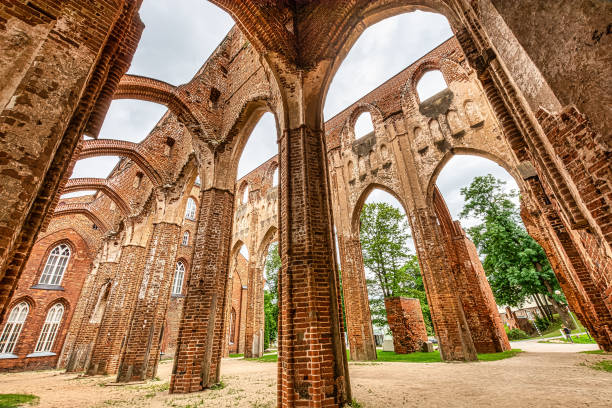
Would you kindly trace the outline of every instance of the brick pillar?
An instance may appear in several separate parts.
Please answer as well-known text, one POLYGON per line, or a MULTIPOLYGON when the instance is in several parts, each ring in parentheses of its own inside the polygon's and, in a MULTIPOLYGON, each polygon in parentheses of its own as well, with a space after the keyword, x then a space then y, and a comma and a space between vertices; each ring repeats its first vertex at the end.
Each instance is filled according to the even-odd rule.
POLYGON ((341 326, 341 314, 338 295, 339 285, 337 268, 335 263, 330 194, 324 132, 302 125, 291 129, 285 129, 279 141, 280 189, 279 241, 282 266, 279 276, 279 299, 280 305, 279 330, 278 406, 340 407, 351 400, 346 355, 341 326))
MULTIPOLYGON (((261 260, 256 258, 259 256, 257 247, 259 243, 252 239, 250 243, 251 252, 248 266, 246 321, 244 355, 247 358, 253 358, 263 356, 264 343, 263 345, 264 322, 262 318, 264 311, 263 302, 264 298, 263 277, 263 272, 262 268, 257 268, 261 260)), ((259 218, 256 209, 251 212, 249 231, 250 236, 254 238, 257 237, 258 223, 259 218)))
POLYGON ((453 220, 442 196, 436 187, 433 196, 433 203, 443 236, 450 263, 449 265, 454 274, 460 295, 461 302, 477 353, 487 353, 502 352, 511 348, 501 320, 493 294, 474 245, 466 235, 459 222, 453 220))
POLYGON ((444 244, 444 239, 436 217, 430 208, 415 209, 411 217, 412 230, 432 317, 435 332, 438 339, 442 360, 459 360, 468 361, 477 359, 476 351, 460 298, 459 288, 451 268, 451 263, 444 244))
POLYGON ((246 318, 244 354, 245 358, 254 358, 263 356, 264 344, 263 338, 264 330, 264 307, 263 302, 264 298, 263 275, 263 270, 257 267, 255 260, 250 260, 248 268, 248 280, 247 299, 246 318))
POLYGON ((142 275, 127 335, 118 370, 117 381, 122 382, 136 381, 154 377, 157 369, 162 330, 164 323, 169 300, 180 231, 179 225, 162 221, 154 224, 151 237, 147 246, 142 275))
POLYGON ((98 299, 98 290, 106 279, 111 279, 115 274, 118 267, 118 262, 100 262, 98 266, 94 266, 88 281, 84 287, 75 313, 80 310, 84 310, 78 314, 83 317, 79 321, 72 319, 69 336, 73 336, 74 329, 74 341, 67 353, 66 358, 66 372, 81 372, 86 370, 92 355, 97 334, 99 330, 99 325, 90 322, 90 318, 98 299))
POLYGON ((421 350, 423 343, 428 341, 426 329, 419 299, 400 297, 387 297, 385 300, 385 307, 387 315, 387 319, 389 327, 393 334, 394 352, 400 354, 406 354, 421 350))
POLYGON ((246 299, 247 299, 248 288, 242 286, 241 290, 240 305, 240 314, 239 312, 240 317, 239 330, 237 334, 238 342, 238 353, 245 353, 245 343, 246 321, 246 313, 247 303, 246 299))
POLYGON ((117 269, 112 281, 108 301, 95 341, 87 373, 91 375, 104 374, 117 374, 122 349, 126 341, 126 336, 135 306, 136 297, 142 278, 146 248, 138 245, 124 245, 117 269))
POLYGON ((457 234, 452 237, 464 288, 462 295, 462 301, 470 330, 475 347, 478 353, 489 353, 502 352, 511 349, 492 291, 477 253, 476 247, 466 235, 459 222, 455 220, 455 230, 457 234), (469 312, 466 305, 469 301, 472 305, 469 312))
POLYGON ((359 238, 347 237, 338 234, 338 242, 341 261, 342 287, 344 294, 344 304, 346 316, 346 321, 351 360, 360 361, 376 360, 377 357, 372 325, 368 295, 360 241, 359 238))
POLYGON ((228 191, 215 188, 210 188, 201 191, 200 207, 194 256, 181 319, 170 389, 170 393, 183 393, 199 391, 219 382, 220 362, 224 337, 224 315, 229 266, 229 249, 231 242, 234 194, 228 191))

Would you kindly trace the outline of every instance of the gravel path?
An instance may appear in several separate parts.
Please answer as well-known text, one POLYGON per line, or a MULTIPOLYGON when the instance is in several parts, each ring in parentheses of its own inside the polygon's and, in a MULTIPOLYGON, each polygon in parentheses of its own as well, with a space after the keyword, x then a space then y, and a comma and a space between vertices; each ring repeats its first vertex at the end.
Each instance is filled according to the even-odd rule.
MULTIPOLYGON (((513 346, 528 351, 513 358, 492 362, 458 363, 350 363, 349 367, 354 398, 366 408, 389 407, 575 407, 612 407, 612 374, 592 369, 587 366, 603 359, 612 360, 612 355, 579 354, 574 352, 592 345, 571 345, 543 344, 536 341, 513 342, 513 346)), ((32 393, 40 396, 40 407, 170 407, 276 407, 276 364, 247 361, 240 359, 224 359, 222 367, 222 378, 226 388, 192 394, 168 395, 167 385, 172 367, 171 360, 160 363, 158 375, 161 380, 127 386, 104 386, 112 377, 80 377, 55 370, 0 375, 0 393, 32 393)))

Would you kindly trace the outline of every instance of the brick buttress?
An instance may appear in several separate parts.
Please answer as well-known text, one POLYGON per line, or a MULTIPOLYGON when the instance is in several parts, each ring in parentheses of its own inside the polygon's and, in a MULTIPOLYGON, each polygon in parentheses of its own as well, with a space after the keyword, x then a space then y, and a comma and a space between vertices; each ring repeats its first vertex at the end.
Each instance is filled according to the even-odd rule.
POLYGON ((180 325, 170 389, 170 393, 185 393, 199 391, 218 383, 220 378, 220 363, 224 338, 224 312, 229 271, 229 251, 232 227, 234 194, 228 191, 215 188, 202 190, 200 200, 200 212, 197 230, 196 247, 180 325))
POLYGON ((169 300, 180 231, 179 225, 162 221, 154 224, 152 234, 147 246, 141 282, 139 286, 133 313, 127 334, 125 346, 122 354, 117 377, 117 382, 125 382, 149 379, 155 376, 160 353, 159 352, 162 332, 169 300))
POLYGON ((371 319, 362 253, 359 238, 345 237, 338 234, 338 242, 341 261, 342 289, 344 293, 344 305, 346 313, 346 321, 351 360, 360 361, 376 360, 376 350, 371 319))

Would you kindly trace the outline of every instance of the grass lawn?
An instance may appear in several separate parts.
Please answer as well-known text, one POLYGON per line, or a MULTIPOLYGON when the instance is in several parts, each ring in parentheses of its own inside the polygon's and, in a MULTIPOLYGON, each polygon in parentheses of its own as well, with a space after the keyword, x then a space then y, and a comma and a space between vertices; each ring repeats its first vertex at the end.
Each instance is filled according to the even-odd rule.
POLYGON ((242 357, 245 355, 241 353, 239 354, 229 354, 229 357, 232 358, 242 357))
POLYGON ((29 394, 0 394, 0 408, 13 408, 22 406, 25 404, 33 404, 38 403, 39 397, 29 394))
MULTIPOLYGON (((439 352, 417 352, 406 354, 397 354, 394 352, 386 352, 381 350, 377 350, 377 362, 400 362, 423 363, 429 363, 442 362, 439 352)), ((521 352, 520 348, 511 350, 500 353, 478 354, 478 361, 494 361, 512 357, 521 352)), ((263 362, 277 362, 277 353, 265 355, 259 358, 247 359, 248 360, 263 362)))
POLYGON ((612 353, 608 353, 603 350, 590 350, 586 351, 582 351, 579 353, 586 354, 603 354, 605 355, 610 354, 612 353))
POLYGON ((589 367, 595 369, 612 373, 612 361, 608 360, 604 360, 593 364, 589 367))
MULTIPOLYGON (((582 335, 575 336, 571 336, 573 341, 573 343, 580 344, 596 344, 596 342, 591 338, 589 338, 586 334, 582 334, 582 335)), ((572 343, 568 340, 564 338, 558 338, 553 340, 557 342, 572 343)), ((540 341, 540 343, 552 343, 554 342, 545 340, 544 341, 540 341)))
MULTIPOLYGON (((550 327, 545 330, 542 334, 542 336, 536 336, 530 338, 547 338, 561 336, 560 330, 562 325, 561 321, 558 314, 554 314, 555 322, 552 323, 550 327)), ((573 330, 575 332, 582 332, 587 331, 580 322, 572 312, 572 315, 578 323, 578 328, 573 330)))

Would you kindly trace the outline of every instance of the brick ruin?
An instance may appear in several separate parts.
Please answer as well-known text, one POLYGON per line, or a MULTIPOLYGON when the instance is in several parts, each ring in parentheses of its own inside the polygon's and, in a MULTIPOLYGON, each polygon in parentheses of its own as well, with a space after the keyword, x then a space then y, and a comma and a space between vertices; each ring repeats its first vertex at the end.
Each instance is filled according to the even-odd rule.
POLYGON ((499 0, 360 0, 333 6, 321 1, 280 3, 273 9, 260 0, 212 1, 233 16, 237 24, 189 83, 178 86, 126 73, 142 32, 138 0, 102 2, 0 1, 0 138, 3 147, 0 163, 0 328, 23 326, 12 351, 0 355, 0 370, 64 367, 69 371, 116 374, 118 382, 154 378, 161 352, 175 356, 170 393, 201 391, 220 381, 221 357, 235 351, 258 357, 263 351, 263 264, 270 242, 280 242, 278 406, 339 406, 352 399, 343 333, 347 332, 352 359, 369 360, 376 358, 359 237, 359 213, 369 192, 376 187, 395 195, 408 215, 443 360, 475 360, 477 352, 497 352, 510 348, 474 247, 458 223, 453 221, 435 184, 438 173, 454 154, 478 154, 503 166, 516 180, 521 193, 521 215, 528 231, 544 249, 572 309, 603 350, 612 351, 612 154, 605 88, 611 70, 605 61, 610 4, 594 0, 577 5, 567 0, 557 9, 542 9, 535 0, 522 1, 520 6, 499 0), (335 72, 362 31, 384 18, 417 9, 439 12, 446 17, 456 35, 325 123, 322 118, 322 102, 335 72), (164 104, 169 110, 141 144, 96 138, 112 99, 137 99, 164 104), (279 155, 237 181, 237 163, 252 129, 264 112, 273 112, 277 122, 279 155), (123 157, 107 179, 68 179, 77 159, 109 155, 123 157), (423 73, 439 69, 449 88, 422 102, 414 90, 423 73), (363 112, 370 112, 375 132, 356 140, 353 124, 363 112), (51 260, 67 263, 59 284, 41 276, 51 260), (343 327, 337 267, 341 267, 348 327, 343 327), (94 189, 96 194, 60 200, 63 193, 94 189), (175 292, 179 261, 183 266, 181 292, 175 292), (249 260, 238 255, 241 245, 248 247, 249 260), (335 261, 334 226, 341 263, 335 261), (55 340, 46 345, 49 329, 56 330, 55 340), (278 170, 278 187, 272 184, 278 170))

